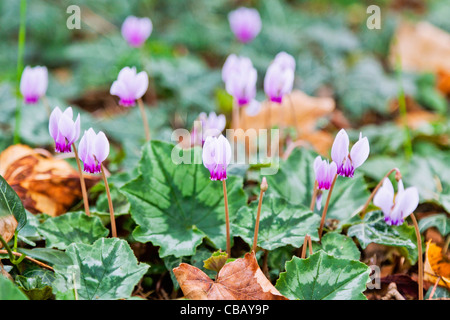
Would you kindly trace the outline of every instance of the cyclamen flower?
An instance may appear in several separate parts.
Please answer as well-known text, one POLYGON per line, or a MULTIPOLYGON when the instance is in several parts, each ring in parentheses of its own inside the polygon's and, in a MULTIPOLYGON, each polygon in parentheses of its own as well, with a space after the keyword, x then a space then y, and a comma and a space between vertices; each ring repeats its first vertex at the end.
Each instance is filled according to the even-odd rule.
POLYGON ((33 68, 27 65, 24 70, 21 77, 20 86, 20 92, 24 98, 24 102, 28 104, 34 104, 38 102, 40 97, 44 96, 46 92, 48 85, 48 69, 44 66, 37 66, 33 68))
POLYGON ((401 178, 398 182, 398 189, 397 194, 395 197, 392 182, 387 178, 385 178, 381 187, 374 196, 373 202, 376 206, 380 207, 384 214, 386 223, 389 225, 401 225, 408 216, 417 208, 419 201, 418 189, 414 187, 410 187, 405 190, 401 178))
POLYGON ((108 139, 101 130, 97 135, 91 127, 89 130, 85 131, 83 136, 80 141, 78 148, 79 152, 79 159, 83 161, 84 167, 84 171, 88 173, 97 173, 101 172, 101 166, 102 162, 106 159, 109 154, 110 147, 108 139))
POLYGON ((199 144, 203 145, 207 136, 212 136, 216 137, 220 135, 225 128, 226 124, 226 119, 224 114, 218 115, 214 112, 209 113, 208 117, 205 112, 200 113, 198 120, 201 124, 201 128, 196 127, 194 126, 192 134, 192 139, 194 144, 199 144))
POLYGON ((133 16, 128 16, 123 23, 121 29, 122 36, 123 36, 130 46, 135 47, 140 47, 150 36, 152 32, 153 28, 152 22, 148 17, 140 18, 133 16))
POLYGON ((231 12, 228 15, 229 24, 232 31, 238 40, 242 43, 247 43, 251 41, 258 35, 261 30, 262 26, 261 18, 257 10, 252 8, 241 7, 231 12))
POLYGON ((284 57, 280 59, 274 61, 267 69, 264 81, 264 90, 266 94, 272 102, 281 103, 284 95, 288 94, 292 91, 293 87, 294 79, 294 69, 290 68, 292 67, 291 62, 287 62, 284 57))
POLYGON ((222 134, 218 138, 210 136, 207 137, 205 142, 203 148, 202 158, 204 166, 210 171, 210 179, 214 181, 216 180, 220 180, 222 181, 227 179, 227 175, 226 171, 229 164, 231 160, 231 147, 229 142, 222 134))
POLYGON ((80 117, 79 113, 75 122, 73 120, 73 111, 71 107, 66 108, 66 109, 63 113, 58 106, 52 112, 49 119, 49 132, 52 137, 55 141, 55 151, 58 152, 67 153, 72 151, 71 145, 79 138, 80 134, 80 117))
POLYGON ((295 73, 296 64, 295 60, 293 56, 283 51, 281 52, 279 52, 275 57, 273 63, 275 63, 279 65, 283 70, 286 69, 290 69, 294 71, 295 73))
POLYGON ((248 104, 255 98, 256 94, 257 71, 253 66, 251 60, 245 57, 238 57, 234 55, 230 55, 227 59, 222 70, 222 78, 225 82, 226 91, 233 97, 239 106, 243 106, 248 104))
POLYGON ((141 98, 144 95, 148 88, 148 77, 147 72, 143 71, 136 73, 136 67, 124 67, 119 73, 116 81, 114 81, 110 89, 110 94, 118 96, 120 99, 119 104, 125 107, 129 107, 134 105, 136 100, 141 98))
POLYGON ((334 162, 328 163, 328 160, 322 160, 320 156, 317 156, 314 162, 314 169, 316 180, 318 184, 318 190, 329 190, 337 171, 337 167, 334 162))
POLYGON ((363 138, 361 132, 359 139, 353 146, 349 154, 349 139, 348 135, 344 129, 341 129, 337 135, 333 143, 331 151, 331 156, 333 160, 337 166, 337 173, 342 176, 347 177, 353 177, 355 169, 360 166, 365 162, 368 157, 370 150, 369 143, 367 137, 363 138))

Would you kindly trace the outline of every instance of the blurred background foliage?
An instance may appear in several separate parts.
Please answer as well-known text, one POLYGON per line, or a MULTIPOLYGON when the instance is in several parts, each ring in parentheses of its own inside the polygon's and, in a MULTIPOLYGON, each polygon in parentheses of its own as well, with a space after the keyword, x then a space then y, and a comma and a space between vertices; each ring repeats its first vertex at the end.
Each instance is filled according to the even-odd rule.
MULTIPOLYGON (((135 167, 143 140, 138 109, 124 110, 109 93, 110 86, 123 66, 136 66, 138 70, 146 70, 151 78, 150 88, 145 97, 151 123, 152 137, 169 141, 174 128, 191 128, 193 120, 203 111, 230 112, 230 100, 224 89, 220 73, 224 61, 231 52, 250 57, 258 71, 258 99, 264 99, 262 84, 266 68, 277 52, 286 51, 297 59, 295 88, 314 96, 332 96, 354 131, 354 138, 361 130, 370 137, 372 152, 390 156, 402 156, 402 147, 405 137, 403 130, 392 121, 398 114, 392 111, 392 103, 396 101, 399 89, 395 72, 387 61, 392 38, 400 20, 428 21, 450 33, 450 0, 415 1, 411 0, 362 1, 358 0, 256 0, 252 1, 210 0, 127 0, 34 0, 28 1, 26 34, 25 65, 46 65, 50 71, 49 88, 47 94, 51 106, 72 106, 83 113, 83 130, 94 124, 98 129, 106 132, 116 144, 111 161, 115 169, 135 167), (251 6, 257 8, 261 15, 263 23, 262 31, 253 42, 244 46, 237 43, 229 28, 227 14, 239 6, 251 6), (154 27, 151 37, 141 49, 130 49, 120 34, 121 24, 128 15, 147 16, 152 19, 154 27), (366 27, 367 7, 372 4, 378 4, 382 10, 382 26, 380 30, 370 30, 366 27), (80 30, 69 30, 65 25, 70 13, 65 12, 70 4, 81 7, 82 22, 80 30)), ((7 0, 0 2, 0 95, 0 151, 12 143, 13 119, 17 100, 14 93, 17 63, 17 41, 20 1, 7 0)), ((425 109, 444 116, 438 121, 431 122, 412 133, 416 152, 429 154, 429 144, 443 151, 448 151, 448 141, 441 142, 436 137, 448 134, 448 101, 435 87, 435 74, 415 74, 403 72, 400 80, 405 93, 425 109)), ((37 106, 24 106, 21 134, 23 142, 32 146, 48 147, 53 144, 47 130, 48 116, 42 103, 37 106)))

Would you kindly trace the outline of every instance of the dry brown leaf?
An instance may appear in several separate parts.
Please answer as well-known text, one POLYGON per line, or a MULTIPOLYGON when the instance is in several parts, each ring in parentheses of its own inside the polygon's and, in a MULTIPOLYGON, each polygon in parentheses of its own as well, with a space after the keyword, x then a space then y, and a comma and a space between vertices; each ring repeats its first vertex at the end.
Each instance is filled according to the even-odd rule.
POLYGON ((400 56, 403 71, 432 72, 436 74, 443 71, 449 74, 450 70, 450 38, 450 34, 438 28, 427 22, 422 21, 414 25, 409 23, 402 23, 396 31, 395 40, 391 48, 389 59, 392 66, 396 66, 397 57, 400 56))
MULTIPOLYGON (((5 241, 6 243, 10 241, 14 235, 15 231, 17 227, 18 223, 14 216, 13 215, 9 215, 0 218, 0 234, 5 241)), ((0 249, 3 246, 1 242, 0 243, 0 249)))
POLYGON ((176 278, 186 298, 194 300, 287 300, 271 283, 264 275, 259 266, 255 257, 254 253, 247 253, 244 258, 236 259, 235 261, 225 264, 218 274, 215 282, 211 279, 202 271, 195 267, 185 263, 181 263, 178 267, 173 269, 176 278))
MULTIPOLYGON (((439 116, 431 112, 423 110, 413 110, 415 111, 410 111, 408 112, 406 117, 407 121, 407 126, 413 130, 417 129, 421 126, 437 120, 439 119, 439 116)), ((401 116, 399 116, 396 120, 397 125, 402 126, 403 124, 403 120, 401 116)))
MULTIPOLYGON (((53 216, 57 216, 67 212, 74 203, 82 198, 79 176, 78 172, 65 160, 56 159, 50 156, 46 156, 25 145, 12 145, 0 154, 0 173, 19 196, 23 203, 26 209, 33 213, 45 213, 53 216)), ((84 175, 87 188, 92 186, 101 178, 96 176, 84 175)))
POLYGON ((444 286, 450 289, 450 262, 448 258, 442 254, 442 248, 438 246, 430 240, 427 244, 426 251, 426 256, 424 268, 424 280, 434 283, 436 282, 440 275, 441 279, 437 285, 444 286))

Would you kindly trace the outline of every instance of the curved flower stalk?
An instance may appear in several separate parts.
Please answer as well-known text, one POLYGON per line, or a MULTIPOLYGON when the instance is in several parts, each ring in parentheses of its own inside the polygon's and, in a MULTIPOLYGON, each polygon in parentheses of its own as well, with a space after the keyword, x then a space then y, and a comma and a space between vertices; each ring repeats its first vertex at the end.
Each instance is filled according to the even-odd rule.
POLYGON ((333 143, 331 151, 331 156, 333 160, 337 166, 337 173, 342 176, 347 177, 353 177, 356 168, 362 165, 367 159, 370 152, 369 143, 367 137, 363 138, 361 133, 358 141, 354 144, 352 148, 349 153, 349 139, 348 135, 344 129, 341 129, 337 135, 333 143))
POLYGON ((231 255, 230 229, 229 216, 226 182, 227 176, 226 170, 231 160, 231 146, 227 139, 222 134, 218 138, 210 136, 207 137, 203 148, 202 158, 204 166, 210 171, 210 178, 212 181, 221 180, 223 185, 226 227, 226 250, 229 258, 231 255))
POLYGON ((410 216, 413 222, 417 239, 418 257, 418 268, 419 300, 423 300, 423 280, 424 272, 422 252, 422 241, 418 223, 413 213, 419 204, 419 197, 417 188, 411 187, 404 189, 403 183, 401 179, 398 180, 398 187, 397 194, 394 196, 394 189, 392 183, 388 178, 384 178, 383 184, 376 193, 373 199, 373 203, 377 206, 380 207, 385 217, 386 224, 397 226, 403 224, 405 219, 410 216))
POLYGON ((34 67, 26 66, 22 74, 20 84, 20 91, 23 97, 26 104, 36 104, 39 100, 39 99, 45 95, 48 85, 48 69, 44 66, 38 66, 34 67))
POLYGON ((391 181, 387 178, 385 178, 382 185, 375 195, 373 201, 376 206, 380 207, 384 214, 386 223, 389 225, 393 225, 397 226, 403 224, 405 218, 412 214, 417 207, 419 202, 419 197, 417 189, 416 187, 410 187, 405 190, 401 178, 398 182, 398 189, 396 197, 394 194, 394 189, 391 181))
POLYGON ((109 142, 105 134, 101 130, 97 135, 92 128, 89 128, 84 134, 79 143, 79 159, 83 161, 84 167, 84 171, 90 173, 101 173, 104 181, 108 202, 110 214, 112 234, 113 237, 117 237, 117 233, 116 228, 114 212, 110 191, 103 164, 109 154, 110 148, 109 142))
POLYGON ((137 73, 135 67, 124 67, 119 73, 116 81, 114 81, 110 89, 110 94, 118 96, 120 99, 119 104, 126 107, 134 106, 137 99, 140 99, 144 95, 148 88, 149 81, 147 73, 144 71, 137 73))
POLYGON ((150 36, 152 32, 153 28, 152 22, 148 17, 140 18, 133 16, 128 16, 124 21, 122 25, 121 30, 122 35, 127 42, 131 47, 141 47, 144 43, 150 36))
POLYGON ((226 120, 225 115, 222 114, 218 115, 214 112, 210 112, 208 116, 205 112, 199 113, 198 121, 202 127, 194 126, 192 133, 192 137, 191 140, 194 145, 204 145, 205 139, 209 136, 218 137, 222 132, 225 128, 226 124, 226 120))
POLYGON ((249 8, 241 7, 233 11, 228 14, 228 18, 231 30, 240 43, 248 43, 252 41, 260 32, 262 27, 262 22, 258 11, 253 8, 249 8))
POLYGON ((73 111, 71 107, 66 108, 66 109, 63 113, 59 107, 55 107, 50 116, 49 121, 49 132, 51 136, 55 142, 55 152, 60 152, 65 153, 72 152, 72 144, 77 141, 80 135, 80 116, 79 113, 75 121, 73 121, 73 111))

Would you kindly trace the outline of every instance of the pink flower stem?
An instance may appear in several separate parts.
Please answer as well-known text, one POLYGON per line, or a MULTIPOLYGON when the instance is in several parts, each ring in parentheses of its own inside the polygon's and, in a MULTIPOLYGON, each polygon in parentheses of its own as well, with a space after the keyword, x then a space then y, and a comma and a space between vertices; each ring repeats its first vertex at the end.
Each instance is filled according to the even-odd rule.
POLYGON ((423 281, 424 271, 423 260, 422 245, 422 241, 420 232, 417 220, 415 217, 414 213, 410 215, 414 225, 417 240, 418 254, 418 282, 419 290, 418 294, 419 296, 419 300, 423 300, 423 281))
POLYGON ((331 197, 332 192, 334 188, 334 186, 338 176, 338 174, 336 174, 333 180, 330 188, 328 194, 327 198, 322 214, 319 230, 319 241, 320 241, 322 236, 326 215, 331 197))
POLYGON ((105 172, 105 169, 102 163, 101 165, 101 171, 104 182, 107 195, 109 208, 110 214, 111 225, 112 235, 113 237, 117 237, 117 233, 115 219, 114 210, 109 187, 105 172))
POLYGON ((222 180, 223 185, 224 201, 225 210, 226 228, 226 251, 229 259, 231 257, 231 253, 230 234, 230 230, 229 215, 228 202, 227 195, 226 180, 222 180))
POLYGON ((145 110, 144 104, 141 98, 140 97, 137 101, 141 114, 141 115, 143 122, 145 132, 146 140, 146 141, 150 141, 150 132, 148 124, 148 122, 145 110))
POLYGON ((75 156, 79 173, 79 176, 84 206, 86 215, 90 216, 89 202, 86 187, 85 182, 82 171, 81 166, 80 160, 78 154, 77 148, 76 148, 75 144, 72 144, 73 149, 75 156))

